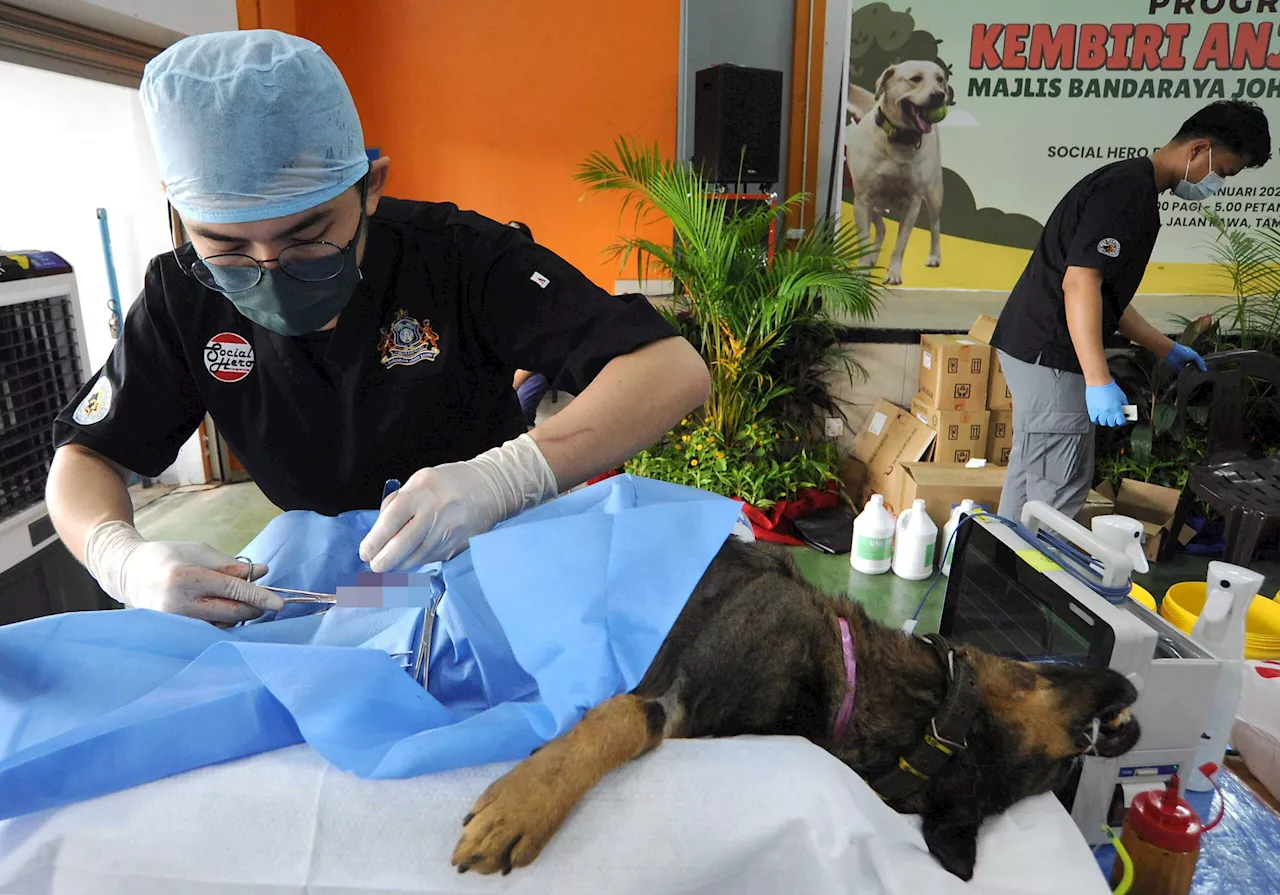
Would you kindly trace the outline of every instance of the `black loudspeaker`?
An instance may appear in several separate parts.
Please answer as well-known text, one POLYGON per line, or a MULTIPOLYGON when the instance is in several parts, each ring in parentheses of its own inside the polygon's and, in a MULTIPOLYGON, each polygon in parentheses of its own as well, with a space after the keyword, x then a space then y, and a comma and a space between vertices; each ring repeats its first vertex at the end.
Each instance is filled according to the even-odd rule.
POLYGON ((723 64, 696 72, 693 162, 704 178, 713 183, 776 183, 780 181, 779 163, 781 135, 783 72, 723 64))

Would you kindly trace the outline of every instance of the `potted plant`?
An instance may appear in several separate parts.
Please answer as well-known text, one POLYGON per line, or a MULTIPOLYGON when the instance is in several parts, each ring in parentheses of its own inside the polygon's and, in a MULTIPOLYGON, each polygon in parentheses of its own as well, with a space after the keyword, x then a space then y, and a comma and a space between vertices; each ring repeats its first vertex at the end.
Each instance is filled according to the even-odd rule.
POLYGON ((575 175, 592 192, 621 192, 637 223, 666 220, 675 232, 672 246, 638 236, 624 236, 608 250, 624 266, 634 261, 638 278, 669 277, 675 286, 672 304, 664 311, 700 351, 711 373, 711 395, 702 409, 628 464, 629 472, 715 491, 767 510, 807 489, 824 487, 836 478, 839 460, 835 446, 810 424, 834 405, 823 384, 823 376, 849 368, 839 352, 838 335, 843 321, 871 319, 879 304, 879 294, 866 261, 870 247, 857 239, 855 228, 821 218, 798 239, 779 247, 771 259, 765 245, 775 214, 798 207, 804 196, 790 196, 778 208, 731 209, 690 166, 663 158, 658 148, 619 138, 613 155, 593 153, 575 175))

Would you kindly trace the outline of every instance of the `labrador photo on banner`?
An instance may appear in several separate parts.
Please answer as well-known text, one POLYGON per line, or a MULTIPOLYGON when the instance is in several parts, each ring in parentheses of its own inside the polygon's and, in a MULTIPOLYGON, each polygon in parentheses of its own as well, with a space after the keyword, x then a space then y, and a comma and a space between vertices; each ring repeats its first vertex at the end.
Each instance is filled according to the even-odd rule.
MULTIPOLYGON (((897 0, 862 4, 854 1, 850 35, 842 215, 855 220, 864 236, 882 242, 878 262, 886 284, 908 288, 1007 291, 1016 283, 1052 209, 1074 184, 1096 168, 1124 159, 1148 156, 1171 139, 1183 121, 1204 105, 1225 98, 1258 102, 1272 123, 1273 139, 1280 120, 1280 17, 1277 0, 1061 0, 897 0)), ((1233 229, 1280 228, 1280 161, 1232 177, 1219 195, 1201 204, 1160 196, 1161 231, 1140 294, 1225 294, 1231 286, 1213 262, 1212 245, 1217 233, 1203 212, 1212 208, 1233 229)))

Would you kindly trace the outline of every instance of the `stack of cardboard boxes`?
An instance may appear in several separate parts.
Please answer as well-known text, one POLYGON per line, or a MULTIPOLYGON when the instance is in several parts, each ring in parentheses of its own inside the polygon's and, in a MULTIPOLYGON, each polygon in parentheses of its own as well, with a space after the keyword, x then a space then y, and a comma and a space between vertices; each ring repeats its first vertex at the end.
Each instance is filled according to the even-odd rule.
MULTIPOLYGON (((1013 442, 1013 406, 1012 397, 996 351, 992 349, 987 387, 986 408, 990 413, 985 455, 990 464, 1007 465, 1013 442)), ((988 345, 997 323, 996 318, 987 315, 981 315, 969 331, 969 337, 988 345)))
POLYGON ((948 335, 924 335, 921 339, 921 356, 918 374, 918 391, 911 403, 911 412, 936 434, 933 458, 936 462, 965 464, 972 459, 986 459, 990 415, 987 406, 992 350, 989 344, 974 338, 948 335))
POLYGON ((863 505, 872 492, 882 494, 891 512, 900 512, 916 498, 925 498, 931 517, 942 526, 958 494, 995 509, 1005 474, 1003 468, 972 468, 967 464, 992 458, 993 418, 1001 428, 995 446, 1007 463, 1008 449, 1012 444, 1011 401, 994 352, 988 342, 996 320, 983 315, 968 336, 922 335, 917 391, 908 411, 884 400, 878 401, 856 437, 851 461, 845 464, 845 488, 863 505))

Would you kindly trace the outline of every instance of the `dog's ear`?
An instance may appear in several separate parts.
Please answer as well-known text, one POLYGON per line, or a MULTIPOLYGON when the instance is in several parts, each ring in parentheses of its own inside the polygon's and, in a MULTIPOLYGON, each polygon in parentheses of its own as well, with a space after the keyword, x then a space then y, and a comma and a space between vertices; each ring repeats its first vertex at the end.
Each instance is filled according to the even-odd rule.
POLYGON ((892 65, 884 70, 877 80, 874 94, 877 99, 883 95, 888 80, 893 77, 895 69, 892 65))
POLYGON ((946 870, 966 882, 972 879, 976 862, 977 838, 982 818, 981 813, 970 806, 943 805, 934 803, 923 817, 923 836, 930 852, 946 870))
POLYGON ((955 105, 955 95, 954 90, 948 83, 947 90, 947 96, 946 103, 948 106, 955 105))

